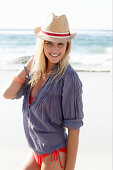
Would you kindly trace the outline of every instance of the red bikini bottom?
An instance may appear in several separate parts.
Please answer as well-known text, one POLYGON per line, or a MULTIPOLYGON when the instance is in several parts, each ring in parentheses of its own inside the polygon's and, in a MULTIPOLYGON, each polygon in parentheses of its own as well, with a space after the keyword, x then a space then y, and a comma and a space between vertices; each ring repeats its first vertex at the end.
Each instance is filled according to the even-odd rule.
POLYGON ((48 155, 50 155, 51 154, 51 160, 52 162, 54 157, 55 162, 56 161, 57 161, 59 157, 59 160, 61 168, 63 168, 62 164, 61 163, 60 156, 58 151, 64 152, 67 153, 67 148, 62 148, 58 150, 54 150, 52 153, 52 155, 50 152, 50 154, 46 154, 40 155, 34 153, 34 155, 35 159, 39 166, 43 165, 42 164, 43 159, 48 155))

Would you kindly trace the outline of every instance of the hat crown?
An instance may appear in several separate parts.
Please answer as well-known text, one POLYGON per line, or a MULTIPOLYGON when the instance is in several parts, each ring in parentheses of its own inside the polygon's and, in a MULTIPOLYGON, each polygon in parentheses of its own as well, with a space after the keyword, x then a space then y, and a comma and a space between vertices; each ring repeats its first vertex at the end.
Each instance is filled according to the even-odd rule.
POLYGON ((71 32, 71 29, 70 31, 68 21, 65 14, 61 15, 62 16, 57 16, 53 13, 52 13, 50 14, 46 17, 46 18, 45 22, 42 23, 45 23, 41 26, 34 29, 34 33, 38 36, 37 37, 43 40, 45 40, 55 42, 66 42, 70 41, 76 36, 76 32, 71 32))
POLYGON ((42 27, 42 30, 44 30, 48 32, 63 33, 69 32, 69 27, 68 22, 66 16, 67 15, 56 16, 56 15, 52 13, 53 14, 48 15, 45 22, 42 27))

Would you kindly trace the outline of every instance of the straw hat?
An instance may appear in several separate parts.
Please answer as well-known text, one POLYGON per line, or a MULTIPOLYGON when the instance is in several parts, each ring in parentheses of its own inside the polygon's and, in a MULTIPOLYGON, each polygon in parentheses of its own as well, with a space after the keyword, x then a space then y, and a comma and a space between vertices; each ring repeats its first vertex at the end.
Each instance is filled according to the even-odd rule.
POLYGON ((67 18, 66 19, 66 15, 57 16, 53 13, 52 13, 47 16, 46 21, 42 26, 41 28, 41 26, 34 29, 35 34, 41 39, 50 41, 55 42, 67 42, 73 39, 76 35, 76 34, 74 31, 73 33, 71 32, 70 31, 67 18))

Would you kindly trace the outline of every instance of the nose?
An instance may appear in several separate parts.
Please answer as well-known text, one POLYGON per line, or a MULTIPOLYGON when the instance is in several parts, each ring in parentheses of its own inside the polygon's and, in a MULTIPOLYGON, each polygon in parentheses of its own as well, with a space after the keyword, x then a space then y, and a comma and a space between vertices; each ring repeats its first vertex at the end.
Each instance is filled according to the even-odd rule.
POLYGON ((53 45, 52 50, 51 48, 52 52, 56 53, 57 52, 58 52, 59 49, 58 49, 57 45, 53 45))

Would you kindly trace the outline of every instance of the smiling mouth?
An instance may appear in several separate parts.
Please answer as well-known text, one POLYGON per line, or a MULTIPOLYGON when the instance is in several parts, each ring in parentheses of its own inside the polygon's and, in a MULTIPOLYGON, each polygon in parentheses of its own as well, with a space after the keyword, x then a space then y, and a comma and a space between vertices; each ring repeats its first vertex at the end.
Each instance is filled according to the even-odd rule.
POLYGON ((52 57, 57 57, 61 54, 56 55, 49 53, 52 57))

